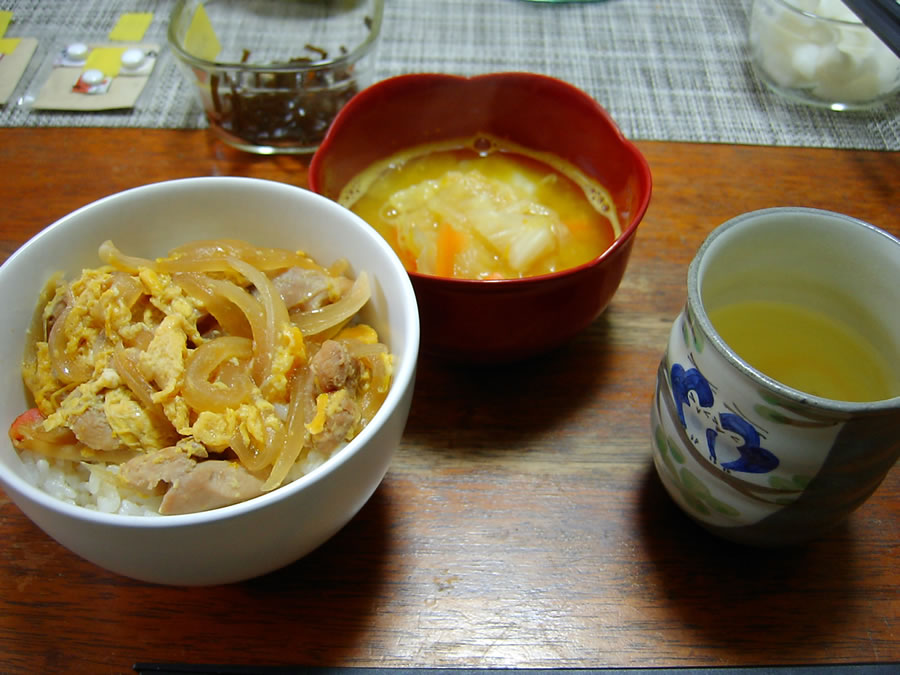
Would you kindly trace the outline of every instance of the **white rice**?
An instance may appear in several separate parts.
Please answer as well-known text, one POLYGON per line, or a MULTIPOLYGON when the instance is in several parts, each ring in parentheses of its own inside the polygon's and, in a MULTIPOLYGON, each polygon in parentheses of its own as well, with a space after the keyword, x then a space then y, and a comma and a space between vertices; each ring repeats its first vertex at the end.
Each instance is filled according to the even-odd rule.
POLYGON ((105 513, 146 516, 157 516, 161 497, 154 495, 144 495, 120 485, 117 475, 119 466, 49 459, 28 451, 20 451, 19 455, 24 467, 26 480, 51 496, 67 503, 105 513))
MULTIPOLYGON (((19 455, 24 467, 26 480, 51 496, 67 503, 105 513, 144 516, 158 516, 162 496, 142 494, 118 480, 118 465, 94 464, 53 459, 28 451, 20 451, 19 455)), ((289 472, 284 482, 291 482, 310 472, 329 458, 318 451, 311 451, 303 455, 289 472)))
POLYGON ((339 452, 341 447, 329 456, 315 450, 311 450, 300 457, 294 465, 289 471, 285 479, 285 484, 289 483, 309 473, 322 464, 331 456, 339 452))

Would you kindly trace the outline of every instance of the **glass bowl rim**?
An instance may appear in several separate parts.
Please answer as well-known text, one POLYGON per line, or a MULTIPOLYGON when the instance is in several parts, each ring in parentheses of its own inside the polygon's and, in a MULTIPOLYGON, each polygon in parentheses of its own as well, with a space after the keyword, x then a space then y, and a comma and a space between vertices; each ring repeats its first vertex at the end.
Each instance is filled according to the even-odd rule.
POLYGON ((222 61, 211 61, 195 56, 184 49, 175 35, 175 19, 180 17, 189 0, 178 0, 170 15, 167 30, 168 43, 179 58, 190 66, 210 70, 225 70, 263 73, 278 72, 311 72, 354 63, 359 60, 371 50, 380 34, 383 17, 384 0, 373 0, 374 11, 368 33, 365 40, 352 50, 333 58, 329 58, 299 63, 280 63, 258 64, 222 61))
MULTIPOLYGON (((778 5, 793 14, 802 16, 806 18, 835 25, 858 28, 865 27, 862 21, 857 18, 856 20, 851 20, 825 16, 810 10, 806 10, 796 6, 789 0, 767 0, 778 5)), ((754 0, 757 3, 761 0, 754 0)))

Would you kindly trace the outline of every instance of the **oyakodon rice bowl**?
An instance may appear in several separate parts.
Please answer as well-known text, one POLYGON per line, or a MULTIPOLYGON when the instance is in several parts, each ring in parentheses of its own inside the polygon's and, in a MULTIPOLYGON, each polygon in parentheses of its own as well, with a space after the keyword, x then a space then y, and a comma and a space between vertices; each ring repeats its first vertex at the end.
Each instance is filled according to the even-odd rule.
MULTIPOLYGON (((345 259, 324 267, 302 251, 257 246, 236 239, 213 239, 187 243, 154 260, 125 254, 107 239, 97 252, 104 265, 85 269, 74 280, 54 275, 39 300, 22 367, 23 379, 36 405, 15 419, 8 433, 15 449, 54 460, 54 470, 88 470, 97 494, 104 486, 140 502, 159 494, 159 514, 193 513, 251 499, 300 477, 338 451, 374 418, 390 388, 394 357, 375 331, 357 315, 370 299, 370 281, 364 269, 352 280, 345 259)), ((44 482, 59 494, 56 478, 44 482)))
MULTIPOLYGON (((338 205, 305 190, 274 182, 240 178, 194 178, 146 186, 108 197, 68 215, 29 241, 0 268, 9 320, 0 351, 8 363, 21 363, 37 296, 55 271, 70 279, 97 265, 98 244, 112 238, 120 252, 153 260, 192 240, 252 239, 254 246, 301 250, 323 264, 345 259, 348 278, 368 277, 371 297, 359 313, 358 322, 370 326, 393 357, 391 383, 382 404, 346 446, 331 453, 311 451, 284 476, 284 484, 245 501, 202 512, 154 517, 165 497, 150 490, 123 488, 115 474, 126 466, 125 462, 64 464, 33 449, 17 453, 11 443, 0 446, 0 482, 8 494, 34 522, 72 551, 110 570, 146 581, 182 585, 223 583, 256 576, 289 563, 314 549, 349 521, 377 487, 402 436, 411 399, 418 345, 418 314, 408 277, 391 249, 359 219, 338 205)), ((9 428, 23 411, 37 406, 22 386, 21 371, 13 367, 2 374, 0 409, 9 428)), ((313 404, 301 426, 306 430, 325 409, 326 397, 318 410, 313 404)), ((222 464, 239 464, 239 452, 226 449, 222 464)), ((312 362, 319 347, 308 332, 306 344, 312 362)), ((233 337, 235 343, 253 344, 249 338, 233 337)), ((206 457, 193 457, 201 467, 206 457)), ((340 331, 327 339, 340 340, 340 331)))

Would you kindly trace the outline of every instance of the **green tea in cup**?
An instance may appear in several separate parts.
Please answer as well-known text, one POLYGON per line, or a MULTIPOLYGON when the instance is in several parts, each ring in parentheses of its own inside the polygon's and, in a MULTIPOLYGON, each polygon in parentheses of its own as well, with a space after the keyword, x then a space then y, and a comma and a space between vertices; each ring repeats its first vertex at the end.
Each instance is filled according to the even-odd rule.
POLYGON ((858 328, 825 313, 802 305, 772 300, 747 300, 723 306, 709 312, 709 318, 720 337, 749 365, 785 385, 822 398, 857 402, 887 399, 900 394, 900 386, 891 372, 891 365, 858 328))

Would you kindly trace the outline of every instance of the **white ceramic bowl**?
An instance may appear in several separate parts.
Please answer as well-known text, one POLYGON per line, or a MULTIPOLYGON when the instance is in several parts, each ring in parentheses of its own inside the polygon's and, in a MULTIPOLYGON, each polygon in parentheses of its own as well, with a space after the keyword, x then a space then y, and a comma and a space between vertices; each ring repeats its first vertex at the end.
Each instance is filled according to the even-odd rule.
POLYGON ((34 487, 24 478, 23 465, 5 434, 0 446, 0 483, 7 494, 32 521, 69 550, 104 568, 139 580, 172 585, 211 585, 239 581, 278 569, 309 553, 342 528, 363 506, 381 482, 403 434, 412 397, 419 343, 418 310, 409 278, 400 261, 379 235, 354 214, 320 195, 283 183, 236 177, 201 177, 151 184, 107 197, 69 214, 36 235, 0 266, 0 289, 4 311, 0 358, 7 366, 0 375, 0 422, 7 430, 15 417, 29 407, 20 372, 26 334, 41 289, 51 274, 60 270, 72 276, 83 268, 99 266, 97 251, 100 242, 110 238, 125 252, 148 257, 165 255, 171 248, 192 240, 219 237, 241 238, 259 245, 302 249, 323 263, 346 257, 355 273, 365 268, 373 282, 373 295, 363 314, 397 357, 392 387, 380 411, 352 442, 315 470, 296 481, 247 502, 195 514, 149 517, 106 514, 67 504, 34 487))

